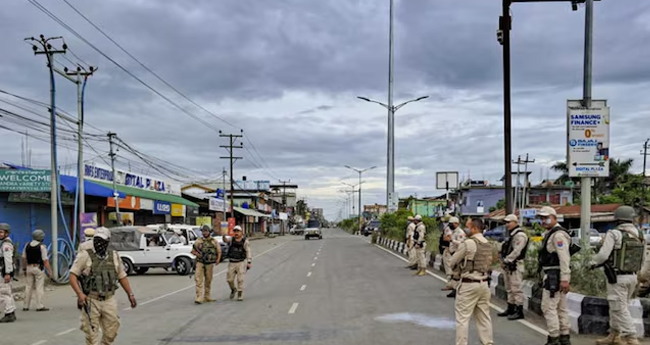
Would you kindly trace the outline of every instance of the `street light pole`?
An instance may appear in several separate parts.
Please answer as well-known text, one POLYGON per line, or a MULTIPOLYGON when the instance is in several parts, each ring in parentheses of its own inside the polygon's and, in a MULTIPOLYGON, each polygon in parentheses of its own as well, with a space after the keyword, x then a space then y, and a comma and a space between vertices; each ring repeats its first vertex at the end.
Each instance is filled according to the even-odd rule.
MULTIPOLYGON (((389 104, 387 104, 364 97, 358 96, 357 98, 368 102, 375 103, 380 105, 388 110, 388 134, 387 165, 387 184, 386 203, 388 212, 392 212, 396 211, 397 205, 392 203, 394 200, 394 124, 394 116, 397 111, 408 103, 417 102, 430 97, 428 96, 422 96, 402 103, 396 106, 392 105, 392 95, 389 99, 389 104)), ((389 93, 392 93, 392 76, 389 85, 391 85, 389 93)))
POLYGON ((362 222, 361 205, 362 207, 361 198, 361 188, 362 180, 361 182, 363 172, 377 168, 377 166, 373 166, 368 168, 363 169, 359 169, 352 167, 348 165, 343 166, 354 171, 358 173, 359 175, 359 192, 358 205, 359 213, 358 217, 359 221, 359 234, 361 234, 362 226, 362 222))

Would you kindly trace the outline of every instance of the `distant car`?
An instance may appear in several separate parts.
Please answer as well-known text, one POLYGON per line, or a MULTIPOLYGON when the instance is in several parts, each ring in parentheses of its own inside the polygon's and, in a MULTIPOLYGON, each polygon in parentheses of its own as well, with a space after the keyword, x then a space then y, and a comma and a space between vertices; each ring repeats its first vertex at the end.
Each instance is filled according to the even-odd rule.
POLYGON ((506 229, 505 225, 502 225, 497 227, 490 230, 484 232, 484 237, 500 242, 504 241, 506 236, 506 229))
POLYGON ((304 234, 305 232, 305 240, 309 240, 311 238, 315 237, 319 239, 322 239, 322 233, 320 229, 321 228, 306 228, 304 234))
POLYGON ((368 236, 373 233, 372 232, 381 230, 380 229, 380 221, 376 220, 372 220, 364 227, 363 231, 363 235, 366 236, 368 236))
MULTIPOLYGON (((600 245, 603 239, 605 234, 601 234, 595 229, 589 229, 589 243, 591 247, 595 247, 600 245)), ((572 237, 572 242, 579 244, 581 237, 581 228, 575 228, 568 230, 572 237)))

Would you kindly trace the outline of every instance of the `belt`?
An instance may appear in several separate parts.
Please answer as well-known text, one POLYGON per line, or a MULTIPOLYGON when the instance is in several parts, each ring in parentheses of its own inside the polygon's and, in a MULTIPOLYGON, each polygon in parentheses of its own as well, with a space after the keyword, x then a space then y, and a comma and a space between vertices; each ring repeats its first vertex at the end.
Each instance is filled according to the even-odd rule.
POLYGON ((468 278, 463 278, 462 277, 461 282, 466 283, 478 283, 487 282, 488 279, 481 280, 477 280, 468 278))
POLYGON ((637 273, 638 272, 633 272, 619 271, 615 271, 616 275, 632 275, 637 273))
POLYGON ((104 301, 114 296, 114 294, 103 296, 96 293, 91 293, 87 295, 89 298, 94 299, 100 301, 104 301))
POLYGON ((32 267, 39 267, 42 265, 40 264, 27 264, 27 266, 32 267))

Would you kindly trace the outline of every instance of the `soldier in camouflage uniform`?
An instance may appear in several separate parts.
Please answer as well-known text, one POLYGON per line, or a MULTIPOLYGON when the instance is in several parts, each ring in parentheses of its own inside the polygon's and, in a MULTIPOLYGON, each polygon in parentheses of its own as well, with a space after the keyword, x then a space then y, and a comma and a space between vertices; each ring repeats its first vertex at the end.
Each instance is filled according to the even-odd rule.
POLYGON ((219 243, 211 235, 211 229, 206 224, 202 228, 202 233, 203 237, 196 240, 193 247, 192 254, 196 256, 196 269, 195 273, 196 291, 196 296, 195 303, 200 304, 203 302, 211 302, 216 301, 211 298, 211 285, 213 277, 213 267, 220 262, 221 254, 221 249, 219 243))
POLYGON ((597 340, 596 345, 624 345, 639 344, 636 335, 636 330, 628 306, 636 289, 637 281, 637 274, 641 269, 643 263, 645 250, 644 235, 634 226, 635 212, 631 206, 620 206, 615 212, 614 216, 618 224, 617 228, 608 231, 604 239, 603 244, 598 253, 593 259, 592 268, 607 264, 605 271, 608 279, 607 290, 607 298, 609 305, 609 317, 610 327, 609 334, 606 338, 597 340))

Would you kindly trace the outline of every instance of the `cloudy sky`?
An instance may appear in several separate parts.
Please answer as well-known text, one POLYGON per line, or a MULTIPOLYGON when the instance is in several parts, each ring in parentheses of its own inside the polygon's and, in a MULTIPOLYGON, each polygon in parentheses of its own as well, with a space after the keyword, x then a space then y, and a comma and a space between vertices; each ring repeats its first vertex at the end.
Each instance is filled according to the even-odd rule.
MULTIPOLYGON (((343 181, 354 182, 357 175, 342 166, 380 167, 364 175, 364 203, 385 203, 386 111, 379 106, 357 100, 355 96, 365 96, 385 102, 387 96, 388 0, 175 0, 110 0, 98 2, 66 0, 124 48, 180 92, 212 113, 208 114, 176 93, 108 40, 62 0, 38 0, 40 4, 114 61, 182 108, 184 112, 138 82, 26 0, 8 0, 0 13, 0 89, 40 101, 48 101, 48 78, 44 55, 34 56, 24 38, 38 35, 63 36, 72 53, 57 59, 57 66, 70 66, 80 60, 100 68, 89 81, 86 92, 86 119, 89 133, 116 132, 121 139, 144 154, 184 167, 186 175, 213 178, 220 174, 226 152, 218 146, 226 143, 216 132, 235 133, 245 130, 243 160, 236 163, 236 178, 273 180, 291 180, 312 206, 325 207, 328 218, 336 218, 341 207, 343 181)), ((404 106, 396 116, 396 188, 400 196, 435 195, 435 171, 452 170, 475 179, 497 181, 503 174, 501 47, 495 37, 501 1, 482 0, 395 0, 395 103, 428 94, 429 100, 404 106)), ((574 13, 568 4, 514 4, 512 10, 513 156, 529 153, 536 161, 532 168, 534 181, 545 177, 550 164, 565 157, 566 98, 581 98, 584 22, 584 7, 574 13)), ((594 51, 594 98, 607 99, 612 109, 611 156, 637 159, 635 170, 641 171, 640 147, 649 134, 650 50, 650 3, 646 0, 604 0, 596 4, 594 51)), ((25 123, 6 116, 0 118, 0 160, 20 164, 23 136, 3 128, 25 131, 25 123)), ((76 115, 75 85, 57 76, 57 102, 61 108, 76 115)), ((43 116, 47 110, 0 94, 0 108, 43 121, 47 119, 14 106, 18 104, 43 116)), ((101 137, 90 137, 86 157, 101 165, 109 144, 101 137)), ((49 167, 49 145, 32 137, 32 165, 49 167)), ((119 165, 156 176, 160 175, 126 152, 120 152, 119 165)), ((59 150, 59 164, 69 171, 77 153, 63 146, 59 150)), ((30 135, 46 138, 46 134, 32 131, 30 135)), ((61 145, 70 147, 74 142, 62 140, 61 145)))

